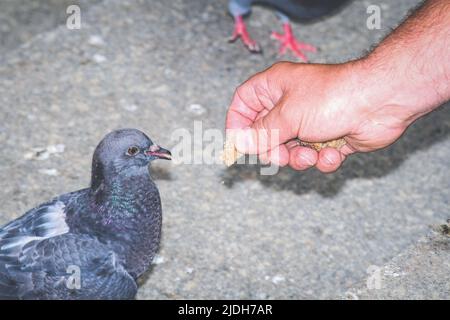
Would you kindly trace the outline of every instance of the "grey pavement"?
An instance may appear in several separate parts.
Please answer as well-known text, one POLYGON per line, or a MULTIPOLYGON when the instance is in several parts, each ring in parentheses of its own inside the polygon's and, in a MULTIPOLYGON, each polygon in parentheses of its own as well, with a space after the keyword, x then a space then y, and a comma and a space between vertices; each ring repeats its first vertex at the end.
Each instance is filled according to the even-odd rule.
POLYGON ((385 265, 378 268, 374 265, 366 282, 357 287, 346 292, 345 299, 400 299, 404 300, 421 299, 449 299, 450 285, 450 247, 449 228, 450 224, 442 224, 442 227, 439 226, 428 235, 423 237, 414 245, 407 249, 385 265))
POLYGON ((93 5, 100 2, 100 0, 47 0, 43 1, 37 0, 0 0, 0 56, 17 47, 23 43, 29 41, 36 35, 43 32, 48 31, 65 22, 67 16, 66 9, 69 5, 78 5, 82 10, 87 9, 93 5))
MULTIPOLYGON (((162 247, 152 270, 141 282, 138 299, 195 298, 340 298, 349 292, 361 290, 371 266, 384 266, 414 247, 429 231, 429 225, 441 224, 450 218, 450 107, 443 107, 414 124, 396 144, 383 151, 350 157, 341 170, 335 174, 324 175, 312 170, 302 173, 283 168, 276 176, 260 176, 258 166, 238 166, 227 169, 219 165, 184 165, 157 163, 151 168, 161 193, 163 204, 163 232, 162 247)), ((239 44, 228 44, 226 40, 232 31, 232 21, 226 12, 226 1, 134 1, 104 0, 82 8, 82 29, 69 30, 56 18, 50 24, 34 28, 23 41, 18 36, 10 35, 9 48, 1 51, 0 78, 0 190, 0 225, 56 195, 85 187, 89 184, 91 154, 102 136, 114 128, 133 127, 141 129, 163 146, 170 148, 179 142, 171 136, 176 129, 185 128, 192 132, 195 121, 202 121, 203 128, 223 128, 226 110, 235 87, 252 74, 276 62, 277 47, 269 38, 270 30, 281 29, 273 12, 256 7, 249 21, 250 31, 264 49, 264 55, 251 55, 239 44), (53 146, 65 145, 63 152, 42 153, 36 160, 36 148, 62 149, 53 146), (193 103, 204 107, 203 115, 191 110, 193 103)), ((419 2, 415 0, 386 1, 355 1, 338 15, 316 24, 295 26, 294 31, 300 39, 319 46, 320 52, 310 56, 313 62, 340 62, 360 56, 401 20, 419 2), (371 3, 383 5, 383 30, 370 31, 366 27, 366 8, 371 3)), ((439 282, 438 287, 425 289, 423 297, 450 297, 439 282)), ((43 8, 54 8, 53 17, 61 17, 64 5, 48 6, 58 1, 42 1, 43 8)), ((448 274, 449 265, 443 263, 439 274, 448 274)), ((423 254, 430 254, 425 244, 423 254)))

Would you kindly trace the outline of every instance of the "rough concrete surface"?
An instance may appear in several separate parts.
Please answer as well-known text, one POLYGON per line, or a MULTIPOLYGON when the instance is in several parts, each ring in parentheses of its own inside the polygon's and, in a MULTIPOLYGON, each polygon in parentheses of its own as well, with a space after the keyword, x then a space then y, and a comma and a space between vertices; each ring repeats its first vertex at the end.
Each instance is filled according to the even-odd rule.
POLYGON ((34 36, 42 32, 47 31, 65 22, 67 15, 66 10, 69 5, 78 5, 82 10, 87 9, 91 6, 101 1, 99 0, 4 0, 0 0, 0 56, 17 47, 21 44, 31 40, 34 36))
MULTIPOLYGON (((325 175, 313 170, 298 173, 284 168, 277 176, 260 176, 258 166, 239 166, 228 169, 219 165, 181 165, 157 162, 152 169, 162 196, 164 217, 162 247, 153 269, 141 282, 138 299, 194 298, 339 298, 366 280, 369 266, 382 266, 404 251, 426 234, 429 224, 438 224, 450 217, 450 138, 450 107, 443 107, 413 125, 401 140, 386 150, 350 157, 341 170, 335 174, 325 175)), ((106 0, 83 9, 81 30, 69 30, 63 25, 44 29, 12 50, 2 52, 0 70, 0 185, 1 191, 0 225, 18 216, 28 209, 56 195, 84 187, 89 183, 91 153, 104 134, 117 127, 133 127, 142 129, 161 145, 170 148, 179 142, 172 134, 176 129, 185 128, 192 133, 195 121, 202 121, 203 129, 216 128, 223 129, 225 113, 235 87, 250 75, 276 62, 277 47, 269 39, 270 30, 281 29, 273 12, 256 7, 249 21, 250 32, 265 50, 263 55, 251 55, 239 44, 229 44, 225 41, 232 31, 232 21, 226 12, 226 1, 137 1, 106 0), (60 144, 65 146, 63 152, 50 152, 36 159, 32 156, 35 149, 60 144), (204 113, 189 107, 198 103, 204 113)), ((319 46, 320 52, 309 56, 313 62, 339 62, 360 56, 401 20, 419 1, 414 0, 384 1, 356 1, 337 15, 319 23, 308 25, 295 25, 294 31, 300 39, 319 46), (381 4, 383 9, 382 30, 371 31, 366 28, 366 9, 369 4, 381 4)), ((441 288, 424 293, 423 297, 433 298, 441 288)), ((41 0, 43 6, 58 2, 41 0)), ((449 298, 448 290, 438 296, 449 298)))
POLYGON ((427 236, 419 240, 417 244, 406 250, 383 267, 378 268, 374 267, 365 283, 358 288, 347 291, 345 298, 350 299, 449 299, 450 285, 450 239, 447 224, 445 233, 441 231, 431 233, 427 236))

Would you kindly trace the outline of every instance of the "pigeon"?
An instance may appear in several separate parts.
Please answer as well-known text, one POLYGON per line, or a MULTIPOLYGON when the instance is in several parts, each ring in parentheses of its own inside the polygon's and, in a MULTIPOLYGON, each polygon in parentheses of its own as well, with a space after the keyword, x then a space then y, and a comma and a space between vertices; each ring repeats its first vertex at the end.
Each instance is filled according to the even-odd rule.
POLYGON ((290 22, 291 19, 301 22, 310 22, 330 14, 336 11, 351 0, 229 0, 228 5, 229 12, 233 16, 235 23, 234 31, 229 42, 233 42, 240 38, 249 51, 255 53, 261 52, 259 45, 250 37, 243 19, 243 17, 251 13, 251 6, 254 4, 260 4, 276 10, 277 14, 283 25, 284 34, 272 32, 271 37, 275 40, 280 42, 279 52, 279 56, 284 55, 289 49, 300 61, 309 62, 305 52, 317 52, 317 48, 309 44, 300 42, 294 36, 290 22))
POLYGON ((171 152, 155 144, 141 131, 134 129, 120 129, 107 134, 96 148, 93 156, 90 188, 84 189, 61 195, 27 212, 22 216, 0 228, 0 299, 134 299, 137 292, 137 279, 148 270, 159 247, 161 235, 162 213, 160 197, 156 186, 150 177, 148 164, 155 159, 171 159, 171 152))

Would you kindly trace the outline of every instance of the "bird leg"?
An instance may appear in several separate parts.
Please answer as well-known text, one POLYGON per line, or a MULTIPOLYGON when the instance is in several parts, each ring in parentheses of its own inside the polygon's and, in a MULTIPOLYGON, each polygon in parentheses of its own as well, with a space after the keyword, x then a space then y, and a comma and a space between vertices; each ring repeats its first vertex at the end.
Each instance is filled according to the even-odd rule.
POLYGON ((292 51, 294 55, 305 62, 308 62, 308 58, 306 56, 303 51, 317 52, 317 49, 313 46, 309 44, 303 43, 298 41, 293 34, 292 29, 290 22, 286 21, 283 24, 284 34, 280 34, 276 32, 272 32, 271 38, 276 40, 280 42, 279 55, 280 56, 284 55, 288 49, 292 51))
POLYGON ((243 43, 248 49, 250 52, 255 53, 260 53, 261 51, 260 47, 259 46, 250 36, 247 31, 247 29, 244 21, 242 15, 237 15, 239 16, 235 16, 235 24, 234 31, 232 36, 229 40, 229 42, 233 42, 240 38, 243 43))

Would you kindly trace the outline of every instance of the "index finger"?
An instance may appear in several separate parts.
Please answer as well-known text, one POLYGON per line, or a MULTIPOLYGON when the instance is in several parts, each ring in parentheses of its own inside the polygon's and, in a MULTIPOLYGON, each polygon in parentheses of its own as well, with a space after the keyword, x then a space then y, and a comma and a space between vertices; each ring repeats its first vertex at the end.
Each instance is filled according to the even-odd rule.
POLYGON ((256 119, 258 115, 264 108, 257 96, 253 86, 249 85, 247 80, 247 82, 238 87, 235 92, 230 106, 227 113, 226 124, 226 129, 242 129, 250 127, 256 119))

